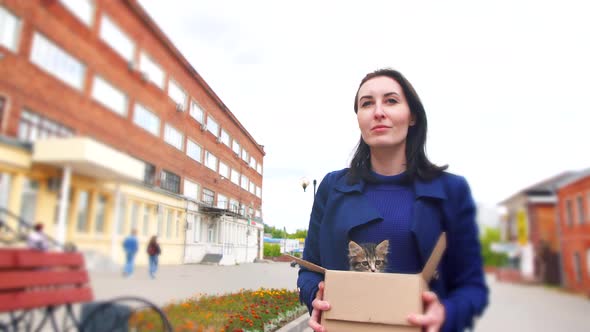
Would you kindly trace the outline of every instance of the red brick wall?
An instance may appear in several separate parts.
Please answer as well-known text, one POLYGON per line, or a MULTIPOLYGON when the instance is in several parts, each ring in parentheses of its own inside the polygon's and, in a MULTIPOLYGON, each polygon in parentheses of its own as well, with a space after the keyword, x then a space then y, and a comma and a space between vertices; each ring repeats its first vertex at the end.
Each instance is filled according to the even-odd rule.
POLYGON ((587 261, 587 253, 590 248, 590 227, 588 199, 590 192, 590 175, 559 189, 558 194, 559 213, 561 232, 562 259, 564 267, 564 274, 567 287, 574 290, 588 294, 590 294, 590 268, 587 261), (574 252, 579 253, 581 266, 582 276, 581 281, 576 281, 574 266, 574 252), (566 220, 566 200, 572 200, 573 216, 573 226, 568 226, 566 220), (577 203, 577 198, 581 195, 582 197, 584 212, 584 219, 582 223, 578 220, 577 203))
POLYGON ((197 182, 203 187, 244 202, 249 206, 252 201, 258 210, 262 204, 261 199, 235 185, 228 179, 221 180, 221 176, 189 158, 185 153, 165 143, 163 139, 164 125, 168 123, 212 153, 229 166, 245 175, 258 186, 262 188, 262 176, 233 154, 230 148, 216 141, 212 133, 201 131, 197 122, 189 116, 188 109, 184 112, 177 112, 173 101, 168 97, 167 93, 151 83, 142 81, 138 72, 129 70, 127 62, 99 38, 100 17, 105 13, 136 42, 135 59, 139 59, 139 50, 145 50, 166 72, 166 80, 171 76, 178 82, 189 96, 195 100, 244 148, 262 164, 264 152, 261 147, 247 135, 200 82, 158 38, 124 1, 97 1, 93 27, 89 28, 78 20, 56 0, 35 1, 5 0, 3 5, 20 17, 22 26, 18 54, 0 48, 5 55, 0 64, 0 96, 7 97, 8 105, 4 119, 7 123, 2 134, 16 137, 21 109, 26 108, 75 129, 78 134, 92 137, 131 155, 156 165, 158 174, 162 168, 197 182), (87 69, 83 91, 79 91, 58 80, 29 62, 33 33, 38 30, 70 54, 85 63, 87 69), (106 109, 90 97, 91 83, 96 72, 127 94, 129 103, 127 115, 122 117, 106 109), (161 135, 156 137, 133 124, 133 106, 137 100, 160 117, 161 135))

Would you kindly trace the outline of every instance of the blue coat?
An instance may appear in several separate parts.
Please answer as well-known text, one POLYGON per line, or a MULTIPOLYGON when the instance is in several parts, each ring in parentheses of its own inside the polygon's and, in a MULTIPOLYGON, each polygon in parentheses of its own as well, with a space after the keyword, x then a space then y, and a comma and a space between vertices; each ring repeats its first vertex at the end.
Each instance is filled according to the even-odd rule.
MULTIPOLYGON (((482 314, 488 302, 488 289, 485 282, 477 225, 475 221, 475 205, 466 180, 462 177, 448 173, 444 173, 437 178, 428 182, 417 180, 413 182, 415 197, 412 224, 412 231, 423 267, 430 255, 441 232, 446 231, 447 237, 447 248, 438 267, 439 277, 430 283, 430 287, 439 297, 445 307, 446 317, 442 331, 460 331, 473 326, 473 319, 482 314)), ((303 258, 328 269, 341 270, 349 270, 347 255, 350 229, 372 221, 382 219, 378 211, 373 207, 362 193, 365 184, 362 180, 356 184, 348 185, 347 180, 347 169, 328 173, 320 184, 314 202, 310 220, 303 258)), ((311 313, 311 304, 318 289, 318 283, 323 280, 323 275, 301 268, 297 283, 300 290, 300 300, 308 306, 311 313)))

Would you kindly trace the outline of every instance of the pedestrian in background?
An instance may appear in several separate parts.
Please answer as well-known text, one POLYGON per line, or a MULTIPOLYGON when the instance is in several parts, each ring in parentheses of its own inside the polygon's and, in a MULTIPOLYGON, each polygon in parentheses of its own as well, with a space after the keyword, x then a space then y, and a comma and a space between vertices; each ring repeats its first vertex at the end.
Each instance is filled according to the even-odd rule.
MULTIPOLYGON (((425 110, 415 90, 402 74, 392 69, 384 69, 367 74, 358 88, 354 103, 354 109, 361 134, 358 146, 349 168, 327 174, 320 184, 314 201, 303 255, 304 259, 328 269, 349 270, 348 249, 349 241, 378 243, 389 239, 388 268, 385 272, 402 273, 419 273, 441 233, 447 232, 447 248, 438 269, 439 275, 430 282, 430 291, 422 293, 424 313, 410 313, 408 322, 427 331, 457 332, 472 329, 475 319, 482 314, 488 302, 488 290, 484 277, 480 246, 475 218, 476 209, 467 181, 463 177, 445 172, 446 166, 438 166, 429 161, 425 152, 427 125, 425 110)), ((301 267, 298 280, 301 301, 308 306, 311 316, 309 324, 314 331, 326 331, 320 324, 322 312, 330 309, 330 304, 323 299, 324 289, 323 275, 301 267)))
POLYGON ((40 223, 35 224, 33 230, 29 234, 27 238, 27 246, 32 249, 44 251, 48 250, 48 241, 46 236, 43 230, 44 224, 40 223))
POLYGON ((149 257, 149 273, 151 278, 154 279, 155 277, 155 273, 157 272, 158 264, 158 257, 161 253, 161 249, 159 244, 157 242, 157 236, 153 235, 155 236, 152 236, 148 244, 147 249, 147 253, 149 257))
POLYGON ((135 256, 138 250, 137 230, 133 229, 130 235, 126 237, 123 243, 123 247, 126 255, 126 262, 124 268, 123 275, 126 277, 130 276, 134 270, 134 264, 135 256))

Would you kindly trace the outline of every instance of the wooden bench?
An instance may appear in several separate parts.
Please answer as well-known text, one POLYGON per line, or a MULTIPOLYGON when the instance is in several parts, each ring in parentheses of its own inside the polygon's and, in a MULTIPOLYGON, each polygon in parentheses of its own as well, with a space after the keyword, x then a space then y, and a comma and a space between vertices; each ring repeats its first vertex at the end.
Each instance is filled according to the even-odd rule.
MULTIPOLYGON (((87 272, 84 266, 84 258, 80 252, 46 252, 28 249, 12 248, 0 248, 0 312, 9 318, 5 321, 0 321, 0 331, 40 331, 50 325, 53 331, 96 331, 98 326, 105 326, 105 313, 114 308, 120 302, 132 300, 158 312, 162 319, 162 330, 173 331, 166 317, 160 309, 148 301, 138 298, 131 297, 102 302, 96 305, 88 314, 85 320, 81 321, 77 319, 72 306, 78 303, 88 303, 94 299, 87 272), (56 315, 58 308, 63 308, 61 315, 56 315), (98 324, 88 321, 93 319, 102 321, 98 324), (62 324, 58 326, 58 316, 61 318, 62 324)), ((129 310, 126 317, 110 318, 118 324, 126 324, 133 310, 129 310)), ((104 331, 113 331, 115 326, 104 327, 104 331)))

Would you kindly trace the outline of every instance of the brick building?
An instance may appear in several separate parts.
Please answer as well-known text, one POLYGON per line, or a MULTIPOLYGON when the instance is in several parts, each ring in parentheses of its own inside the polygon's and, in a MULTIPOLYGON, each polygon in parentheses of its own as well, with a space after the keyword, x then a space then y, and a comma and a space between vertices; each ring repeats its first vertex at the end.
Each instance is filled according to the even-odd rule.
POLYGON ((557 192, 559 204, 558 210, 558 218, 561 237, 561 246, 563 261, 564 286, 570 289, 590 295, 590 169, 579 173, 577 177, 564 182, 559 185, 557 192))
POLYGON ((506 217, 501 224, 502 240, 519 248, 520 254, 519 265, 522 275, 525 279, 542 281, 551 284, 560 284, 560 267, 559 262, 560 240, 556 221, 558 198, 555 191, 558 184, 575 176, 575 172, 564 172, 528 187, 518 192, 498 204, 506 207, 506 217))
MULTIPOLYGON (((138 229, 142 249, 151 235, 158 234, 163 247, 162 262, 167 263, 199 262, 206 254, 215 254, 226 264, 249 261, 262 255, 262 170, 264 150, 255 140, 135 0, 110 1, 92 0, 44 0, 34 1, 4 0, 0 3, 0 207, 19 215, 29 222, 41 221, 45 223, 47 232, 61 241, 72 241, 88 254, 122 262, 121 240, 132 229, 138 229)), ((139 254, 139 264, 147 261, 145 255, 139 254)))

